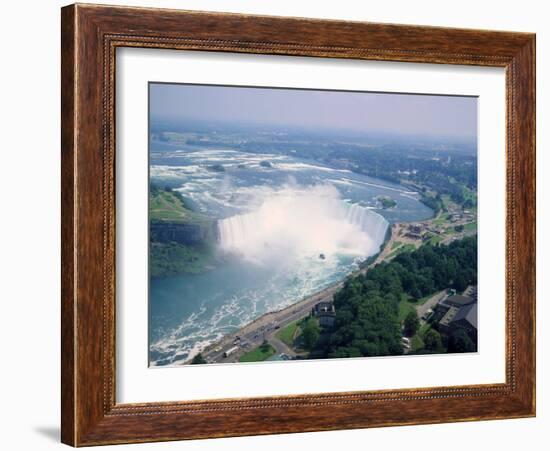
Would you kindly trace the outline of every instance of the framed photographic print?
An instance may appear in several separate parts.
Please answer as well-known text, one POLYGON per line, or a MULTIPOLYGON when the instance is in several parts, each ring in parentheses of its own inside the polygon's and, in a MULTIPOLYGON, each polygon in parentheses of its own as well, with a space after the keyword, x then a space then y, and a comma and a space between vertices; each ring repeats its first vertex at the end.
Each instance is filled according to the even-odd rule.
POLYGON ((535 410, 535 39, 533 34, 87 5, 62 8, 62 442, 77 446, 534 416, 535 410))

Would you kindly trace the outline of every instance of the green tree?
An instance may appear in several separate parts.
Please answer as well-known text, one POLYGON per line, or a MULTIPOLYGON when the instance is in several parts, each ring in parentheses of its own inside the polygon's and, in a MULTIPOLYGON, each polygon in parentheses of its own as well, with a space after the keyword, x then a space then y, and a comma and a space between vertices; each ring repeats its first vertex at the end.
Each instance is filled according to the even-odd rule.
POLYGON ((470 277, 469 279, 467 272, 462 270, 459 270, 456 275, 453 281, 453 287, 459 292, 464 291, 467 287, 469 284, 470 277))
POLYGON ((207 362, 201 353, 198 353, 198 354, 194 356, 191 362, 191 364, 206 364, 207 362))
POLYGON ((265 339, 264 339, 260 347, 261 351, 265 353, 269 352, 270 348, 270 346, 269 342, 265 339))
MULTIPOLYGON (((477 283, 477 236, 471 236, 447 245, 433 246, 425 245, 414 251, 400 254, 389 262, 383 262, 369 269, 366 274, 360 274, 347 280, 342 288, 333 295, 336 314, 334 326, 327 340, 317 342, 315 351, 323 352, 326 357, 365 356, 398 355, 403 353, 402 339, 402 325, 399 319, 399 302, 405 296, 419 299, 437 291, 452 287, 460 291, 477 283)), ((437 333, 428 338, 427 352, 443 352, 448 346, 437 333)), ((415 329, 412 317, 408 326, 410 332, 415 329)))
POLYGON ((420 324, 416 311, 412 311, 407 314, 407 315, 404 321, 404 332, 406 336, 411 337, 416 334, 420 326, 420 324))
POLYGON ((436 330, 430 329, 424 336, 425 349, 429 351, 436 352, 443 352, 443 346, 441 336, 436 330))
POLYGON ((314 348, 320 334, 320 328, 319 324, 317 320, 313 318, 308 318, 304 323, 302 330, 302 336, 304 345, 306 349, 311 350, 314 348))
POLYGON ((461 353, 468 352, 476 352, 476 347, 475 343, 471 340, 466 331, 462 329, 459 329, 451 334, 449 341, 449 347, 448 351, 451 352, 461 353))

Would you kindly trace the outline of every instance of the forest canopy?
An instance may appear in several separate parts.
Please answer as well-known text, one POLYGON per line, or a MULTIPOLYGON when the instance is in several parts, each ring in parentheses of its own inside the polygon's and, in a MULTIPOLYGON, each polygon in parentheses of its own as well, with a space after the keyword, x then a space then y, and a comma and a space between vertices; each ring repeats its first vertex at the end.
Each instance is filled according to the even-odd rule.
MULTIPOLYGON (((382 263, 370 269, 366 273, 349 278, 341 289, 334 296, 336 315, 334 327, 329 339, 319 344, 318 352, 332 358, 347 357, 397 355, 403 353, 402 330, 398 317, 400 300, 404 298, 418 299, 449 287, 461 292, 469 285, 477 285, 477 237, 473 236, 447 245, 424 245, 415 251, 402 253, 391 261, 382 263)), ((460 342, 460 346, 468 346, 460 342)))

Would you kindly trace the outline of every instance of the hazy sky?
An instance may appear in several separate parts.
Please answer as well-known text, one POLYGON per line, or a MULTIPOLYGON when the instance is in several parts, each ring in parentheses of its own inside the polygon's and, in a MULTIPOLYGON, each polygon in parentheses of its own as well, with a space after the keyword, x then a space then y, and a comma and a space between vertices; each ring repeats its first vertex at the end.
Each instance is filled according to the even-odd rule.
POLYGON ((233 121, 251 123, 344 129, 352 130, 455 137, 468 139, 477 136, 477 98, 466 97, 370 93, 358 92, 281 89, 165 84, 150 84, 150 109, 152 118, 194 119, 213 121, 233 121))

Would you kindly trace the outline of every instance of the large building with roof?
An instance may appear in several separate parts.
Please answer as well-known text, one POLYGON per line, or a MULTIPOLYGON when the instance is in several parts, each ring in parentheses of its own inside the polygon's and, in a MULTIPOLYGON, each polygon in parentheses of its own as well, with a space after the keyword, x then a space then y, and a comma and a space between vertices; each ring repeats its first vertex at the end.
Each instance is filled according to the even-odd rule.
POLYGON ((477 287, 468 287, 464 295, 453 295, 446 298, 440 302, 437 308, 441 317, 438 322, 439 330, 444 333, 449 334, 459 329, 464 330, 473 341, 477 343, 478 316, 477 291, 477 287))

